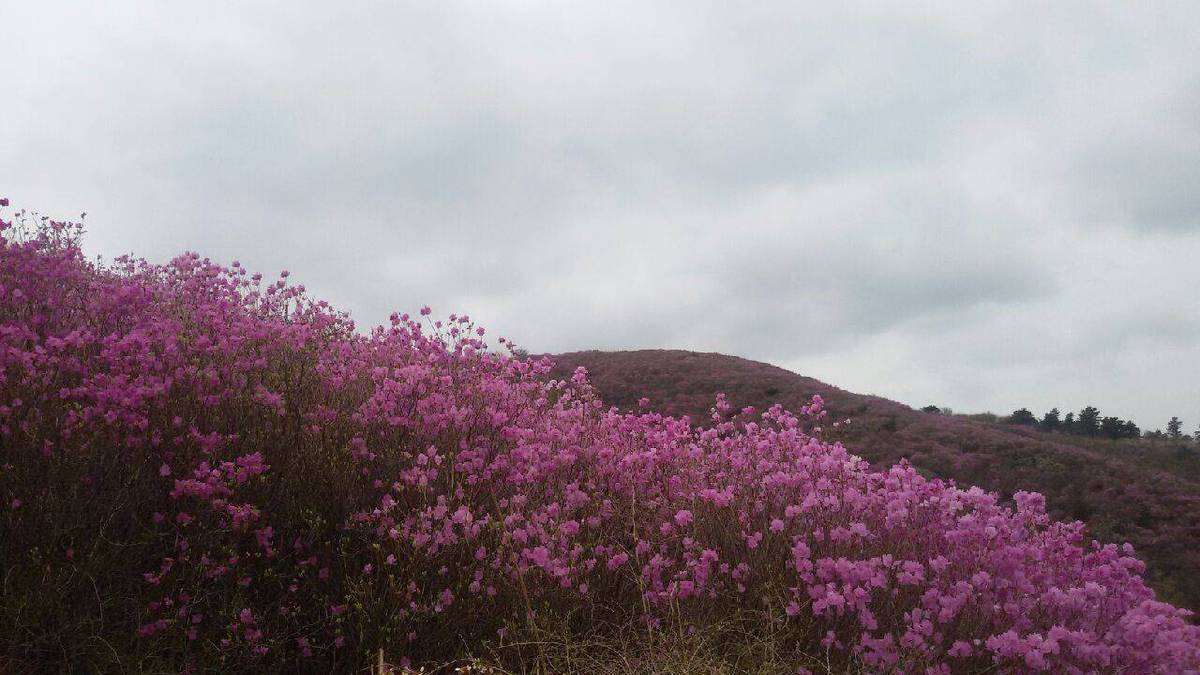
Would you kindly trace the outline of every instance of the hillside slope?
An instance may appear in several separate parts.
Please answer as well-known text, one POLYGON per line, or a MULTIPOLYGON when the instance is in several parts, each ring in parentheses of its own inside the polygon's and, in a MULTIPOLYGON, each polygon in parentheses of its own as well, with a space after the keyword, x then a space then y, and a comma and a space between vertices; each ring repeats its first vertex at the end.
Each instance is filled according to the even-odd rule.
POLYGON ((1043 492, 1054 515, 1086 521, 1092 536, 1103 541, 1132 542, 1148 565, 1147 576, 1162 598, 1196 610, 1200 605, 1200 461, 1180 459, 1159 444, 1137 442, 1115 443, 1048 434, 1025 427, 926 413, 878 396, 856 394, 771 365, 720 354, 670 350, 647 350, 624 352, 585 351, 557 355, 554 376, 563 377, 582 365, 605 402, 623 409, 635 407, 640 396, 649 397, 651 410, 705 421, 716 394, 723 391, 735 407, 753 406, 762 410, 777 402, 796 409, 817 393, 825 399, 831 417, 825 433, 880 468, 907 459, 928 476, 977 485, 1008 498, 1018 489, 1043 492), (834 427, 831 422, 847 419, 851 421, 834 427))
POLYGON ((0 672, 269 672, 464 671, 480 672, 719 673, 955 672, 1200 673, 1200 627, 1189 622, 1190 612, 1155 599, 1131 547, 1084 541, 1084 524, 1052 521, 1039 494, 1016 492, 1010 505, 983 491, 928 479, 910 464, 877 471, 839 444, 809 433, 826 422, 820 404, 734 417, 704 427, 649 412, 622 414, 606 408, 584 375, 553 381, 549 359, 525 359, 502 338, 494 350, 467 316, 395 315, 368 333, 281 274, 276 281, 187 252, 162 265, 125 256, 104 267, 82 255, 82 226, 18 215, 0 226, 0 672))

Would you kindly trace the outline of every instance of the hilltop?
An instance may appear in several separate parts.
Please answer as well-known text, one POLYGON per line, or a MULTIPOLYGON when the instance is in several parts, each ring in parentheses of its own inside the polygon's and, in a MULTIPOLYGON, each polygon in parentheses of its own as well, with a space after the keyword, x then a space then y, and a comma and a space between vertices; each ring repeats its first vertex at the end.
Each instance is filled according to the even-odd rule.
POLYGON ((976 416, 931 414, 879 396, 859 394, 765 363, 721 354, 674 350, 645 350, 618 352, 584 351, 556 355, 555 377, 564 377, 582 365, 604 402, 622 409, 635 409, 641 396, 649 399, 650 410, 706 422, 715 395, 722 391, 736 409, 750 405, 762 411, 776 402, 792 409, 820 394, 831 416, 824 437, 838 440, 881 470, 905 458, 926 476, 982 487, 1008 499, 1016 490, 1035 490, 1046 495, 1048 508, 1055 517, 1085 521, 1090 535, 1102 541, 1131 542, 1148 564, 1147 578, 1162 598, 1193 609, 1200 608, 1200 459, 1178 454, 1175 444, 1145 440, 1112 441, 1050 433, 976 416))

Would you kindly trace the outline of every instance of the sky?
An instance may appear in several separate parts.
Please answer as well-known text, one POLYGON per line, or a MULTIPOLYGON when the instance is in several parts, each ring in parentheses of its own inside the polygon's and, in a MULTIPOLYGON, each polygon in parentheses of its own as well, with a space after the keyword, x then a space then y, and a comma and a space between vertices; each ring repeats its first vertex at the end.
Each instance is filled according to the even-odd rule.
POLYGON ((186 250, 274 275, 281 270, 368 326, 429 303, 437 314, 461 313, 534 353, 592 349, 676 348, 720 352, 772 363, 854 391, 963 412, 1097 408, 1153 430, 1177 414, 1191 431, 1200 423, 1200 7, 1190 2, 1097 3, 499 2, 76 3, 0 0, 0 196, 59 219, 88 212, 86 251, 108 257, 129 251, 161 263, 186 250))

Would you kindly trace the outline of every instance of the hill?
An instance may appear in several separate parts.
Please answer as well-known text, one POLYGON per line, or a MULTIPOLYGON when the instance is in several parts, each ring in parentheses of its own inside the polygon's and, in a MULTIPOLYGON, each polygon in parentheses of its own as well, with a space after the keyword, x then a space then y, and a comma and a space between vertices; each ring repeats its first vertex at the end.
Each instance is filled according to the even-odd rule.
POLYGON ((1089 534, 1102 541, 1131 542, 1148 564, 1147 578, 1163 599, 1200 610, 1200 460, 1179 454, 1171 443, 1146 441, 1111 441, 1041 432, 1035 429, 955 415, 930 414, 878 396, 857 394, 768 364, 720 354, 673 350, 645 350, 622 352, 583 351, 557 355, 554 376, 563 377, 581 365, 605 402, 623 409, 636 409, 639 398, 648 397, 650 410, 706 421, 715 395, 722 391, 735 407, 752 406, 761 410, 776 402, 793 408, 820 394, 837 426, 826 425, 826 437, 840 441, 879 470, 906 458, 926 476, 980 486, 1006 499, 1019 489, 1043 492, 1052 515, 1086 522, 1089 534))
POLYGON ((275 281, 186 252, 163 265, 125 256, 105 266, 82 255, 80 226, 19 214, 0 225, 0 672, 363 672, 392 663, 408 672, 460 672, 480 659, 503 672, 677 673, 994 672, 1194 672, 1200 669, 1200 631, 1185 610, 1156 600, 1131 547, 1084 541, 1082 523, 1052 521, 1039 494, 1017 491, 1008 504, 982 490, 928 479, 908 464, 879 471, 813 430, 829 418, 821 399, 741 415, 718 398, 719 419, 701 427, 648 411, 624 414, 606 408, 582 372, 554 380, 549 360, 523 358, 501 337, 498 349, 466 315, 398 314, 367 332, 281 273, 275 281))

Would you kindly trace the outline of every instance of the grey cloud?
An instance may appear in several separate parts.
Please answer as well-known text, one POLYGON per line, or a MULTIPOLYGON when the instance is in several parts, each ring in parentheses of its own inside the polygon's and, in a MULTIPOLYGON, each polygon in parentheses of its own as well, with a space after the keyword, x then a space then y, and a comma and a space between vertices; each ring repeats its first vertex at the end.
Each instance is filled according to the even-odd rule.
POLYGON ((965 410, 1004 406, 1027 390, 1063 403, 1093 395, 1128 415, 1196 399, 1197 366, 1161 368, 1138 354, 1188 355, 1196 343, 1197 195, 1200 20, 1189 4, 1163 4, 1154 11, 1104 6, 915 3, 902 9, 793 3, 622 3, 562 6, 491 3, 236 4, 221 9, 109 2, 84 8, 44 1, 5 9, 13 29, 0 72, 9 100, 0 113, 0 190, 15 201, 59 215, 90 211, 90 249, 108 254, 133 250, 159 261, 186 248, 272 273, 282 268, 368 325, 429 302, 441 313, 461 311, 538 352, 588 348, 677 347, 724 351, 808 368, 835 383, 965 410), (1107 379, 1089 368, 1098 353, 1118 360, 1107 379))
POLYGON ((929 177, 861 181, 837 190, 801 192, 765 218, 779 219, 776 228, 749 227, 731 237, 739 246, 729 252, 713 244, 703 272, 720 282, 721 307, 731 308, 742 320, 725 323, 728 344, 748 345, 775 358, 786 357, 788 349, 810 351, 832 348, 840 341, 874 335, 930 315, 947 315, 957 319, 976 306, 1017 304, 1053 294, 1056 283, 1045 260, 1032 254, 1029 241, 997 214, 983 216, 966 203, 948 180, 938 191, 928 188, 929 177))
POLYGON ((1196 118, 1195 143, 1178 137, 1171 140, 1169 145, 1105 147, 1080 157, 1073 170, 1080 178, 1078 188, 1081 200, 1086 206, 1085 217, 1093 223, 1122 225, 1149 230, 1176 231, 1200 229, 1200 118, 1196 118))

